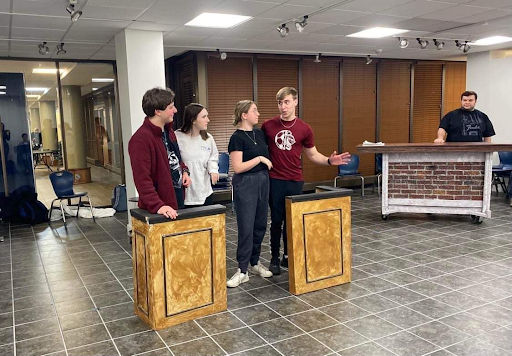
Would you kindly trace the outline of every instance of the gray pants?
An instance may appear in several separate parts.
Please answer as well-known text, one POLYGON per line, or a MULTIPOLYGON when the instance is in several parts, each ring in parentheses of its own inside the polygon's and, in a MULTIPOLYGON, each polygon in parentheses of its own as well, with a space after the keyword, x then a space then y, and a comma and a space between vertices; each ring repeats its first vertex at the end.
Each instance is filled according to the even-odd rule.
POLYGON ((269 180, 268 171, 264 170, 254 173, 247 173, 235 175, 232 181, 234 192, 234 200, 237 220, 238 232, 238 237, 237 258, 239 267, 243 273, 247 272, 249 262, 253 265, 257 264, 259 260, 261 249, 261 245, 266 231, 267 223, 269 192, 269 180))

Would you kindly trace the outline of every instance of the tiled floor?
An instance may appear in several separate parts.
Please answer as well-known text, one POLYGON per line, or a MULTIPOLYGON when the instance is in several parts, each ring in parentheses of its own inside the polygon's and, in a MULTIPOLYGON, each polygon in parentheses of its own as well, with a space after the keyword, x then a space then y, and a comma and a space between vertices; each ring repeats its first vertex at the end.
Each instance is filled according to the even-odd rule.
MULTIPOLYGON (((117 185, 121 183, 121 176, 104 168, 90 165, 91 171, 92 182, 90 183, 75 185, 74 188, 75 191, 87 191, 92 200, 93 207, 111 205, 111 199, 113 188, 117 185)), ((51 172, 46 169, 44 165, 38 165, 35 171, 36 183, 36 187, 38 195, 38 199, 49 208, 52 201, 56 196, 53 190, 49 176, 51 172)), ((58 167, 52 167, 55 172, 58 167)))
MULTIPOLYGON (((0 226, 6 242, 0 243, 0 356, 51 355, 55 356, 120 355, 218 355, 235 354, 247 356, 266 355, 414 356, 424 355, 493 356, 512 355, 512 209, 502 197, 492 197, 493 218, 480 225, 471 224, 469 217, 412 215, 393 216, 387 221, 381 221, 377 196, 368 194, 363 201, 358 195, 353 197, 353 283, 295 297, 287 293, 287 272, 267 280, 254 276, 239 288, 228 290, 228 311, 157 332, 151 331, 133 313, 130 247, 124 226, 126 215, 118 214, 115 218, 99 219, 96 224, 84 219, 71 220, 67 231, 59 226, 0 226)), ((229 276, 236 270, 236 225, 233 215, 227 214, 227 263, 229 276)), ((269 249, 267 239, 262 258, 268 263, 269 249)))

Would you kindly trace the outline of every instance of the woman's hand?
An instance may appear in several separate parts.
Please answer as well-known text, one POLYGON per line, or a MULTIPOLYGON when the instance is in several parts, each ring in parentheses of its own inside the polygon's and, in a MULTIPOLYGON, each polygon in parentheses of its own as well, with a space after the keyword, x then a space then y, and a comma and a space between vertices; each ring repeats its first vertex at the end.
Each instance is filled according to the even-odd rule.
POLYGON ((263 156, 259 156, 260 158, 261 163, 265 164, 266 166, 267 164, 268 170, 270 170, 272 169, 272 162, 270 160, 263 156))
POLYGON ((219 179, 219 174, 217 173, 211 173, 210 175, 212 184, 215 186, 219 179))

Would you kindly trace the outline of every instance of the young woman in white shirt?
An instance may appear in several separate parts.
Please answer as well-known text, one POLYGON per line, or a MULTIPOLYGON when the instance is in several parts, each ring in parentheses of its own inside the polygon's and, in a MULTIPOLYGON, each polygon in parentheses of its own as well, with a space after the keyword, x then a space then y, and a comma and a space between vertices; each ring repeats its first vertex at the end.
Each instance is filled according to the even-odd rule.
POLYGON ((192 183, 185 191, 185 207, 211 205, 213 192, 212 185, 216 184, 219 178, 218 167, 219 154, 216 144, 211 134, 206 132, 209 121, 208 112, 203 105, 196 103, 191 103, 185 107, 183 118, 183 124, 176 134, 183 162, 188 166, 192 183))

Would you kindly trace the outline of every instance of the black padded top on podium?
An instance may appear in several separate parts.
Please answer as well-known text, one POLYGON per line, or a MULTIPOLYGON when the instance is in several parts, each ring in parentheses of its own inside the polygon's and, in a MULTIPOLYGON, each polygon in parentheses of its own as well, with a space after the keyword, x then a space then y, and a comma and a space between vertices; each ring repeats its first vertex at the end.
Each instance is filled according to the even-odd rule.
POLYGON ((337 188, 326 186, 318 186, 318 188, 323 189, 330 190, 323 192, 308 194, 304 194, 291 196, 286 196, 286 199, 291 199, 292 203, 309 201, 325 199, 343 197, 347 196, 351 196, 352 192, 352 189, 341 188, 337 188))
POLYGON ((152 214, 145 210, 139 208, 130 210, 131 216, 136 218, 149 224, 155 224, 168 222, 172 221, 188 219, 225 213, 226 207, 217 203, 216 205, 202 206, 201 207, 187 208, 178 210, 178 215, 176 219, 171 219, 159 214, 152 214))

